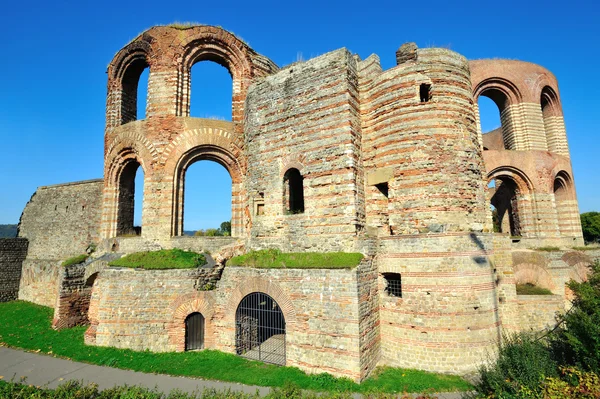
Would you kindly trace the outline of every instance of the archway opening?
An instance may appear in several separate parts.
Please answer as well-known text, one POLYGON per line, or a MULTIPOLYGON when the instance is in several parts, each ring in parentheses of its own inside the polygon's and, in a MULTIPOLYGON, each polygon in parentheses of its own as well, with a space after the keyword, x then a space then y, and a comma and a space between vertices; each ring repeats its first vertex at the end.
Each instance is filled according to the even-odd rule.
POLYGON ((503 176, 495 178, 495 188, 491 200, 491 205, 496 209, 497 215, 497 227, 501 233, 509 233, 511 236, 518 237, 522 236, 521 223, 519 212, 519 190, 515 181, 508 177, 503 176))
POLYGON ((201 313, 195 312, 189 315, 185 320, 185 351, 199 350, 204 349, 205 325, 205 318, 201 313))
POLYGON ((560 126, 559 128, 558 113, 559 106, 558 101, 558 97, 554 91, 548 85, 542 89, 540 103, 543 119, 548 149, 551 152, 560 152, 559 134, 560 126))
POLYGON ((117 217, 117 236, 141 235, 144 182, 144 174, 143 169, 137 161, 131 160, 123 168, 119 180, 118 208, 117 217))
POLYGON ((227 169, 217 162, 209 160, 200 160, 190 165, 185 171, 184 180, 183 227, 184 233, 190 235, 219 236, 226 236, 231 235, 232 201, 232 179, 227 169))
POLYGON ((499 90, 490 89, 483 92, 478 99, 479 119, 480 127, 482 135, 484 150, 495 150, 510 149, 510 135, 508 129, 502 123, 502 113, 508 105, 508 98, 499 90))
POLYGON ((562 235, 567 235, 571 232, 569 228, 570 222, 569 196, 570 188, 570 178, 565 172, 561 172, 555 177, 553 188, 559 233, 562 235))
POLYGON ((194 64, 190 71, 190 110, 189 115, 193 117, 231 121, 232 119, 232 105, 233 81, 228 69, 216 62, 202 61, 194 64))
POLYGON ((501 232, 501 228, 500 221, 497 208, 492 204, 491 199, 494 195, 496 190, 496 182, 493 178, 488 185, 488 195, 490 207, 491 214, 492 216, 493 232, 497 233, 501 232))
POLYGON ((149 68, 148 64, 144 58, 137 58, 128 65, 127 69, 123 75, 122 82, 121 111, 121 120, 123 124, 140 119, 145 117, 146 102, 148 85, 149 68))
POLYGON ((290 168, 284 175, 283 184, 283 198, 285 206, 285 210, 287 214, 294 214, 303 213, 305 209, 303 183, 303 177, 298 169, 294 168, 290 168))
POLYGON ((260 292, 255 292, 244 297, 238 306, 235 317, 236 327, 236 353, 247 358, 280 365, 286 365, 286 350, 285 345, 286 325, 283 313, 276 301, 268 295, 260 292))

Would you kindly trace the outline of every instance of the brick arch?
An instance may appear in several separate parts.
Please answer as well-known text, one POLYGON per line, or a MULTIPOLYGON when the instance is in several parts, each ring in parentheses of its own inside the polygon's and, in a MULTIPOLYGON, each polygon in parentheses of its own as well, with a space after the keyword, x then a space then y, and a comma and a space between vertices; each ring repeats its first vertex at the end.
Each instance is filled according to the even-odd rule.
POLYGON ((188 316, 193 313, 199 313, 203 315, 205 325, 204 344, 205 348, 212 348, 215 346, 214 335, 214 324, 212 320, 215 312, 214 307, 214 301, 209 298, 206 293, 202 292, 195 296, 185 295, 178 298, 169 306, 172 311, 172 318, 170 322, 167 326, 167 330, 169 338, 169 344, 173 346, 175 351, 181 352, 185 350, 185 321, 188 316))
POLYGON ((268 295, 276 301, 283 313, 286 324, 286 334, 289 327, 295 328, 297 322, 296 311, 288 295, 282 290, 280 286, 275 283, 259 277, 246 278, 243 283, 234 289, 227 303, 224 320, 226 325, 231 326, 235 326, 235 317, 237 309, 242 299, 248 295, 255 292, 261 292, 268 295))
POLYGON ((173 176, 173 197, 171 227, 171 234, 175 236, 183 233, 184 190, 186 170, 194 163, 201 160, 210 160, 218 163, 224 167, 230 175, 232 180, 232 236, 236 237, 243 236, 245 215, 240 206, 247 203, 244 188, 245 164, 245 158, 237 135, 220 126, 212 126, 206 126, 187 130, 173 139, 166 149, 161 160, 164 164, 165 174, 173 176))
POLYGON ((109 80, 108 85, 109 91, 107 103, 107 111, 111 109, 111 112, 107 112, 107 128, 115 127, 136 120, 137 118, 137 90, 140 76, 145 69, 151 67, 153 57, 152 42, 152 37, 145 32, 126 46, 117 53, 109 65, 108 70, 109 80))
POLYGON ((501 166, 489 172, 487 176, 487 181, 488 185, 492 180, 500 180, 503 184, 500 188, 506 183, 508 190, 513 183, 515 188, 507 203, 506 191, 501 192, 497 190, 492 198, 491 202, 498 210, 499 215, 503 221, 506 214, 509 218, 508 220, 511 235, 516 235, 529 236, 535 234, 535 214, 532 201, 532 197, 534 190, 533 184, 529 178, 522 170, 509 166, 501 166), (500 204, 502 209, 498 208, 500 204))
POLYGON ((149 164, 158 160, 158 152, 153 144, 146 136, 136 129, 137 130, 131 130, 127 129, 119 132, 105 148, 105 163, 109 163, 118 156, 116 155, 125 148, 130 148, 139 155, 142 160, 149 164))
POLYGON ((487 96, 495 102, 501 112, 508 106, 522 102, 522 94, 516 85, 512 82, 506 79, 499 77, 490 77, 477 82, 473 82, 473 96, 476 103, 481 95, 487 96))
POLYGON ((253 52, 246 44, 234 35, 221 28, 212 26, 198 26, 193 29, 182 44, 182 69, 180 87, 183 94, 179 108, 182 116, 189 116, 190 110, 190 92, 192 83, 191 74, 191 68, 196 62, 207 61, 214 62, 226 68, 232 77, 232 121, 240 125, 237 131, 242 131, 244 112, 244 104, 249 86, 254 75, 253 61, 251 56, 253 52))
POLYGON ((556 286, 551 275, 546 269, 536 264, 522 263, 513 267, 514 273, 514 279, 516 284, 522 284, 529 283, 554 291, 556 286))

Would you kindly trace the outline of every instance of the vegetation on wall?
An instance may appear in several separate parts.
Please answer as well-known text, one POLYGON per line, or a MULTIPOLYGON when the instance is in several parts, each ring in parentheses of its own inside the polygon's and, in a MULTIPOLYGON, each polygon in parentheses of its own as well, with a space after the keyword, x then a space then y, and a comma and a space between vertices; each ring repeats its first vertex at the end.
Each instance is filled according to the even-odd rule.
POLYGON ((317 374, 307 374, 296 367, 284 367, 248 360, 242 357, 213 350, 155 353, 147 351, 139 352, 131 350, 108 347, 89 346, 84 344, 84 334, 87 327, 83 326, 59 330, 52 330, 51 325, 54 309, 22 301, 0 303, 0 344, 68 358, 77 361, 144 372, 194 377, 262 386, 282 387, 291 382, 300 388, 320 391, 377 392, 421 392, 427 389, 438 391, 459 391, 471 389, 471 385, 458 376, 429 373, 420 371, 385 367, 376 370, 370 378, 359 385, 346 378, 337 378, 325 373, 317 374))
POLYGON ((544 334, 523 333, 504 338, 500 346, 497 360, 480 369, 480 381, 475 387, 478 393, 467 397, 516 399, 543 398, 559 398, 563 399, 600 398, 600 310, 600 262, 596 261, 592 267, 588 281, 579 283, 574 281, 569 282, 568 286, 574 293, 573 307, 558 319, 558 327, 544 334))
POLYGON ((227 265, 236 266, 244 266, 258 268, 281 268, 304 269, 339 269, 356 267, 363 259, 363 255, 359 253, 345 253, 341 252, 327 253, 306 252, 300 253, 284 253, 276 249, 268 249, 266 250, 252 251, 244 255, 234 257, 228 261, 227 265))
POLYGON ((190 251, 184 251, 180 249, 172 249, 168 250, 164 250, 145 252, 139 252, 126 255, 109 263, 110 266, 116 266, 134 268, 152 269, 156 270, 163 269, 187 269, 201 267, 207 263, 205 256, 201 254, 190 251))
POLYGON ((600 243, 600 212, 588 212, 580 214, 583 234, 584 239, 586 243, 600 243))
POLYGON ((523 284, 516 284, 516 291, 517 295, 553 295, 551 291, 545 288, 540 287, 535 285, 531 283, 527 283, 523 284))
POLYGON ((17 236, 17 225, 15 224, 0 224, 0 238, 13 238, 17 236))
POLYGON ((86 261, 88 259, 89 255, 85 254, 81 254, 67 259, 60 264, 64 267, 82 263, 86 261))

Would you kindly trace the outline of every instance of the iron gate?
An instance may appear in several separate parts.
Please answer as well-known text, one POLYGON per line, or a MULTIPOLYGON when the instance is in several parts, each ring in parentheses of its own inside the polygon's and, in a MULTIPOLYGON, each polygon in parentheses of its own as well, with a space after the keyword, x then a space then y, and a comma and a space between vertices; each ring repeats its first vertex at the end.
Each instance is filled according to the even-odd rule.
POLYGON ((284 366, 286 361, 285 354, 285 320, 282 312, 276 301, 267 294, 256 292, 248 295, 241 300, 236 312, 236 353, 247 358, 284 366))
POLYGON ((192 313, 186 318, 185 323, 185 351, 204 349, 204 335, 205 321, 203 315, 199 313, 192 313))

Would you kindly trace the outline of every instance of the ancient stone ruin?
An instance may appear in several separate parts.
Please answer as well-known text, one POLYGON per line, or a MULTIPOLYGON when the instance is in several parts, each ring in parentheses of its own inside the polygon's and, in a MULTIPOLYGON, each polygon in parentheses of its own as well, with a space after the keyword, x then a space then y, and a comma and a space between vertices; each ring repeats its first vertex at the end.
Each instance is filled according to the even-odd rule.
POLYGON ((362 380, 379 364, 461 374, 473 371, 495 347, 502 333, 551 326, 556 312, 567 306, 565 281, 584 278, 592 256, 569 249, 583 243, 577 203, 557 81, 549 71, 531 63, 508 60, 468 60, 456 52, 438 48, 419 49, 414 43, 402 45, 396 53, 397 66, 383 71, 375 54, 363 60, 345 48, 281 68, 228 31, 212 26, 158 26, 145 31, 117 53, 109 65, 103 179, 39 188, 22 213, 19 236, 29 241, 18 288, 18 298, 55 307, 55 328, 87 323, 86 343, 160 352, 207 348, 256 357, 262 360, 362 380), (226 168, 232 178, 232 237, 183 237, 184 181, 187 168, 198 160, 213 160, 226 168), (355 269, 262 269, 226 266, 227 259, 243 251, 275 247, 283 251, 362 252, 366 257, 355 269), (200 61, 216 62, 229 70, 233 81, 232 122, 190 117, 191 66, 200 61), (218 263, 214 269, 149 271, 108 267, 110 255, 165 248, 209 250, 218 263), (481 95, 491 98, 500 110, 502 127, 488 134, 481 133, 477 100, 481 95), (134 178, 140 167, 145 175, 141 235, 133 226, 134 178), (150 69, 145 120, 136 118, 138 80, 143 70, 150 69), (516 293, 515 283, 531 282, 551 290, 554 295, 525 297, 516 293), (61 269, 60 261, 89 250, 91 244, 98 246, 93 258, 84 264, 61 269), (202 328, 202 342, 185 343, 191 328, 202 328), (542 253, 532 248, 555 245, 564 251, 542 253), (499 232, 494 232, 490 203, 496 208, 499 232))

